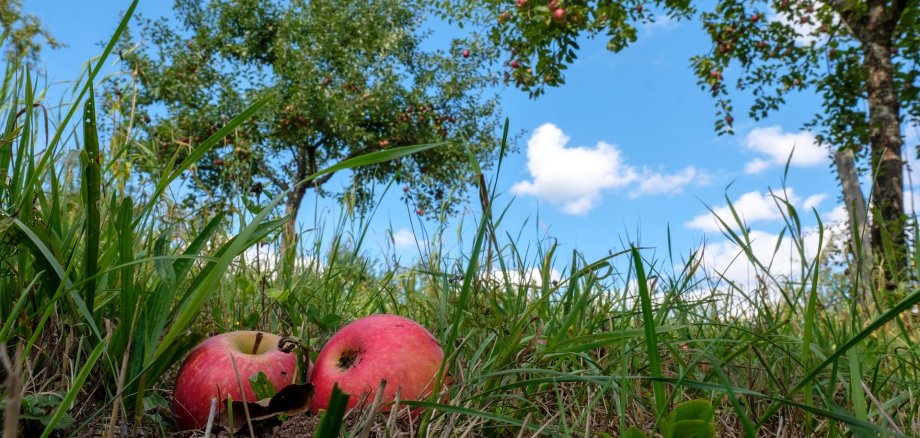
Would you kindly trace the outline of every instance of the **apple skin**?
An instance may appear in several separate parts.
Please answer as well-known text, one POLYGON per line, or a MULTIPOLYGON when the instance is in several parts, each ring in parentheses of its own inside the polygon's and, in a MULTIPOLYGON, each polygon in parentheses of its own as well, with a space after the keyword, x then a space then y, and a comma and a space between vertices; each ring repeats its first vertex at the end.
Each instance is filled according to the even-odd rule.
POLYGON ((393 401, 398 389, 402 400, 419 400, 431 395, 444 354, 438 342, 424 327, 410 319, 396 315, 378 314, 355 320, 338 331, 321 350, 314 364, 310 379, 315 391, 311 403, 311 412, 327 408, 334 384, 349 395, 348 408, 354 408, 366 393, 368 403, 372 403, 382 379, 387 381, 382 397, 382 412, 389 412, 389 402, 393 401))
POLYGON ((245 392, 245 400, 252 402, 257 400, 248 378, 263 371, 277 391, 292 383, 295 377, 297 362, 296 354, 283 352, 277 348, 281 336, 262 332, 263 336, 256 354, 250 354, 258 333, 257 331, 235 331, 217 335, 207 339, 194 348, 182 365, 177 376, 173 397, 172 409, 177 419, 180 430, 199 429, 205 427, 210 409, 210 404, 213 397, 218 397, 218 409, 225 409, 227 396, 237 400, 243 400, 240 390, 240 386, 231 359, 232 354, 235 358, 245 392))

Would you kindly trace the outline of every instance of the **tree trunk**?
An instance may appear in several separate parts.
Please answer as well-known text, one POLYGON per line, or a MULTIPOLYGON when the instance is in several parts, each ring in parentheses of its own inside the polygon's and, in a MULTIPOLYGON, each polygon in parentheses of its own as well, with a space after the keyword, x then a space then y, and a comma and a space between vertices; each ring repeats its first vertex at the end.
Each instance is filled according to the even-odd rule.
POLYGON ((873 259, 867 224, 867 214, 866 201, 859 183, 854 154, 851 148, 835 152, 834 159, 841 184, 846 209, 849 220, 850 240, 851 249, 856 262, 851 267, 851 277, 853 277, 853 284, 857 286, 860 301, 866 310, 870 310, 872 280, 870 276, 873 259))
POLYGON ((287 254, 289 248, 296 249, 297 243, 296 218, 301 204, 305 196, 307 185, 302 184, 295 187, 288 196, 285 202, 285 216, 291 218, 284 225, 282 231, 281 254, 287 254))
POLYGON ((307 153, 306 157, 301 154, 295 153, 296 173, 295 181, 290 182, 292 189, 285 202, 285 215, 291 219, 284 226, 282 232, 281 252, 287 260, 293 261, 293 253, 289 254, 289 249, 296 251, 297 243, 296 221, 299 210, 306 193, 309 188, 317 189, 331 177, 331 173, 307 183, 300 183, 310 175, 314 175, 318 171, 317 156, 318 144, 316 145, 308 145, 304 147, 307 153))
POLYGON ((897 279, 906 272, 907 260, 903 198, 903 165, 901 152, 902 142, 900 134, 900 110, 893 77, 892 52, 892 35, 898 18, 891 19, 891 11, 885 9, 883 3, 870 6, 868 23, 863 34, 864 65, 868 74, 867 83, 869 118, 869 140, 871 148, 871 166, 875 173, 872 195, 875 210, 871 233, 874 252, 886 268, 886 279, 897 279))

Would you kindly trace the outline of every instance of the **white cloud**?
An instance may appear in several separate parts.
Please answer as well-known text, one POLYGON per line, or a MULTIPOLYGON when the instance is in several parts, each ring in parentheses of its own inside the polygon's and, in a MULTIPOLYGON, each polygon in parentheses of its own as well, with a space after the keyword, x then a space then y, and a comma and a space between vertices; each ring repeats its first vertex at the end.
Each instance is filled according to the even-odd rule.
POLYGON ((527 165, 532 181, 519 181, 511 188, 514 193, 534 196, 560 206, 567 214, 584 215, 598 204, 604 190, 621 189, 634 184, 639 185, 629 192, 631 197, 653 194, 667 194, 680 193, 687 184, 704 184, 708 179, 707 175, 693 167, 688 167, 676 174, 663 174, 646 170, 640 171, 625 162, 622 151, 616 146, 600 140, 594 147, 579 146, 567 147, 569 139, 555 124, 547 123, 536 128, 527 143, 527 165))
MULTIPOLYGON (((542 287, 542 276, 539 268, 533 267, 523 271, 510 269, 507 272, 508 281, 513 285, 518 286, 529 286, 542 287)), ((487 274, 487 278, 500 283, 504 284, 504 273, 500 270, 493 270, 487 274)), ((555 268, 551 268, 548 279, 552 282, 559 282, 562 277, 561 273, 555 268)))
MULTIPOLYGON (((783 218, 777 206, 778 200, 774 199, 774 195, 784 197, 794 205, 798 205, 798 198, 790 187, 784 193, 766 193, 762 194, 758 191, 749 192, 742 195, 732 203, 737 213, 746 224, 761 221, 777 220, 783 218)), ((697 216, 685 225, 689 228, 707 231, 720 231, 722 227, 716 216, 731 225, 735 226, 730 206, 726 205, 715 208, 711 211, 697 216)))
POLYGON ((670 31, 675 29, 681 24, 677 19, 673 18, 666 14, 659 14, 661 13, 652 15, 651 20, 642 24, 642 28, 648 36, 656 33, 659 31, 670 31))
MULTIPOLYGON (((814 43, 818 43, 824 40, 825 36, 818 37, 820 27, 817 21, 817 18, 813 16, 810 21, 803 23, 798 19, 794 19, 787 13, 778 13, 775 11, 768 16, 768 22, 776 22, 790 27, 794 30, 796 35, 794 39, 797 46, 808 46, 814 43)), ((816 2, 813 9, 818 10, 820 7, 820 2, 816 2)))
POLYGON ((412 247, 416 245, 416 238, 414 234, 408 229, 404 227, 391 234, 392 241, 395 249, 400 250, 412 247))
POLYGON ((849 214, 846 209, 845 205, 837 205, 829 212, 824 214, 825 221, 831 223, 847 223, 849 220, 849 214))
MULTIPOLYGON (((272 245, 260 244, 256 244, 246 249, 236 260, 243 262, 252 267, 258 266, 262 272, 274 272, 279 265, 283 261, 272 245)), ((296 256, 294 263, 295 268, 300 269, 312 269, 321 270, 325 268, 320 261, 309 256, 296 256)))
MULTIPOLYGON (((705 245, 701 266, 711 274, 718 274, 747 290, 758 287, 758 277, 772 286, 767 275, 749 260, 742 248, 729 240, 705 245)), ((802 262, 798 249, 794 245, 792 239, 787 233, 778 244, 779 235, 760 230, 752 230, 749 234, 751 241, 750 250, 754 257, 767 268, 770 274, 776 278, 793 278, 801 270, 802 262)), ((818 234, 815 228, 803 231, 805 256, 809 263, 818 252, 818 234)))
POLYGON ((673 174, 663 174, 645 171, 638 183, 638 187, 630 192, 629 197, 636 198, 643 195, 662 194, 674 194, 681 193, 686 185, 694 182, 701 185, 708 183, 709 176, 690 165, 689 166, 680 172, 673 174))
POLYGON ((792 154, 790 165, 802 167, 810 167, 828 162, 828 153, 826 149, 818 144, 814 135, 808 131, 803 131, 796 133, 785 133, 782 128, 776 125, 767 127, 753 129, 747 136, 745 140, 745 147, 765 155, 765 157, 755 159, 748 163, 745 170, 750 174, 758 173, 773 165, 784 165, 792 154))
POLYGON ((827 195, 826 193, 820 193, 818 194, 812 195, 808 197, 804 200, 802 204, 802 208, 809 211, 818 206, 826 199, 827 195))
POLYGON ((746 164, 745 171, 748 174, 756 174, 761 172, 765 170, 771 166, 771 162, 769 161, 757 158, 746 164))
POLYGON ((528 141, 528 168, 534 181, 523 181, 514 185, 512 189, 516 193, 533 195, 562 205, 563 211, 572 214, 583 214, 590 210, 597 202, 603 189, 624 187, 638 178, 634 168, 624 164, 620 150, 614 146, 601 141, 594 148, 582 147, 565 147, 570 138, 554 125, 547 123, 537 128, 528 141))

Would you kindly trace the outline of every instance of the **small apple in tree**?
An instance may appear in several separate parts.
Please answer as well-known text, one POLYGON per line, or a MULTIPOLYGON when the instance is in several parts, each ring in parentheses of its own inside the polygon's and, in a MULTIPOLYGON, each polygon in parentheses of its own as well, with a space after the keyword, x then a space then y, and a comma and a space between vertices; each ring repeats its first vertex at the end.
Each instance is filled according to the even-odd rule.
POLYGON ((557 23, 564 23, 566 20, 566 13, 565 9, 560 8, 556 9, 552 12, 552 19, 557 23))
POLYGON ((327 408, 334 385, 350 395, 347 408, 353 408, 366 395, 369 403, 376 394, 382 380, 387 381, 382 396, 383 405, 381 411, 388 412, 398 390, 402 400, 416 400, 425 398, 432 393, 443 358, 443 352, 437 340, 423 327, 411 319, 396 315, 378 314, 355 320, 338 331, 323 348, 317 357, 310 379, 315 391, 310 405, 313 412, 327 408))
POLYGON ((462 51, 462 57, 465 58, 469 58, 471 53, 469 49, 466 49, 462 51))
POLYGON ((253 331, 235 331, 217 335, 207 339, 193 349, 180 368, 173 393, 172 409, 180 430, 200 429, 206 425, 212 397, 218 399, 218 409, 226 409, 226 398, 251 402, 257 401, 249 379, 260 372, 265 374, 277 391, 292 383, 296 375, 297 355, 279 350, 280 335, 253 331), (239 375, 239 380, 231 359, 231 355, 235 358, 239 375), (240 380, 245 393, 240 393, 240 380))

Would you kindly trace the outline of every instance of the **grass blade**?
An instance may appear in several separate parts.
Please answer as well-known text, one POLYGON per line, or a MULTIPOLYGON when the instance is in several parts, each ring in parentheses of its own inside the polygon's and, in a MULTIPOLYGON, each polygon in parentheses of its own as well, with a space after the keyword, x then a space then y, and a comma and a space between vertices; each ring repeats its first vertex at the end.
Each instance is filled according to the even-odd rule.
POLYGON ((337 438, 344 422, 343 421, 347 408, 347 404, 349 399, 349 395, 340 390, 336 383, 333 388, 327 411, 323 416, 318 425, 314 434, 314 438, 337 438))
MULTIPOLYGON (((647 284, 647 278, 644 269, 644 263, 636 247, 632 247, 632 255, 636 276, 636 281, 639 293, 640 303, 646 342, 646 350, 648 357, 648 365, 652 377, 659 378, 663 376, 661 368, 661 361, 658 348, 655 317, 652 310, 651 299, 647 284)), ((660 419, 664 416, 667 400, 665 396, 664 386, 661 382, 653 380, 652 384, 655 401, 656 412, 660 419)))
POLYGON ((101 158, 99 148, 99 140, 96 126, 95 105, 92 83, 89 82, 89 96, 85 104, 83 118, 84 138, 83 165, 83 190, 85 214, 84 255, 83 298, 91 314, 94 310, 96 289, 96 275, 98 271, 101 220, 99 207, 101 188, 101 179, 100 170, 101 158))

